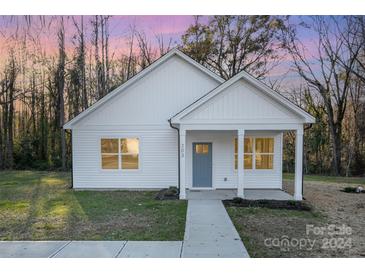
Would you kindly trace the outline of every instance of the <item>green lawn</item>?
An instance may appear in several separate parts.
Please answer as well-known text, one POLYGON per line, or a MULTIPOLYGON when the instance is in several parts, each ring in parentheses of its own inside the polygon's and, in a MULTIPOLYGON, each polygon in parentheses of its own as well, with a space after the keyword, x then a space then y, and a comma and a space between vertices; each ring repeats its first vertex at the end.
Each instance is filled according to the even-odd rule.
POLYGON ((187 205, 186 201, 159 201, 153 199, 157 192, 102 191, 75 191, 68 188, 70 181, 70 174, 57 172, 17 171, 0 172, 0 240, 182 240, 185 226, 186 209, 187 205))
MULTIPOLYGON (((340 183, 359 184, 365 184, 365 177, 348 177, 332 176, 312 175, 304 175, 304 180, 307 181, 315 181, 331 183, 340 183)), ((284 173, 283 175, 283 179, 286 180, 294 180, 294 174, 292 173, 284 173)))

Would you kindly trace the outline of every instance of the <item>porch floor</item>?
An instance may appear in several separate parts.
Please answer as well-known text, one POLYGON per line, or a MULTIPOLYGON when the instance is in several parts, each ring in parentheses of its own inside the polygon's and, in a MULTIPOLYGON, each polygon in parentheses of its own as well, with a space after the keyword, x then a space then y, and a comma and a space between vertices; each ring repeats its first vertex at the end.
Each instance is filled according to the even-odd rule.
MULTIPOLYGON (((219 190, 187 190, 186 194, 187 200, 220 200, 231 199, 237 196, 237 189, 221 189, 219 190)), ((244 189, 244 195, 245 199, 252 200, 259 200, 263 199, 270 200, 294 200, 293 196, 282 190, 278 189, 244 189)))

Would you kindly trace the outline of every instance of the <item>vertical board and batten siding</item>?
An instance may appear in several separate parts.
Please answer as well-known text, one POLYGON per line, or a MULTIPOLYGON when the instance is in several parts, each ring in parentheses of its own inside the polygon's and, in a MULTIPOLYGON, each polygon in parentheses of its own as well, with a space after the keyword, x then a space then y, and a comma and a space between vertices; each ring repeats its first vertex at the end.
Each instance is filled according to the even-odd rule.
POLYGON ((248 123, 258 124, 263 123, 295 123, 302 122, 300 117, 278 103, 264 94, 255 87, 241 80, 239 80, 191 112, 182 118, 183 123, 239 123, 239 124, 248 123))
POLYGON ((177 56, 173 56, 108 102, 89 114, 83 119, 76 123, 72 131, 73 139, 73 182, 75 188, 162 188, 178 185, 178 144, 177 131, 169 127, 168 119, 176 113, 218 85, 219 83, 214 79, 177 56), (109 137, 121 138, 126 137, 139 138, 140 142, 140 170, 105 170, 101 169, 100 139, 109 137))
MULTIPOLYGON (((212 142, 213 162, 213 172, 212 176, 213 180, 212 184, 214 188, 237 188, 237 180, 238 182, 237 172, 234 168, 234 139, 238 134, 234 131, 188 131, 187 136, 186 149, 187 147, 186 158, 186 171, 187 187, 192 189, 192 143, 197 142, 212 142)), ((282 189, 282 133, 274 131, 247 131, 245 134, 246 137, 274 137, 274 168, 271 170, 245 170, 244 174, 244 188, 271 188, 282 189)))

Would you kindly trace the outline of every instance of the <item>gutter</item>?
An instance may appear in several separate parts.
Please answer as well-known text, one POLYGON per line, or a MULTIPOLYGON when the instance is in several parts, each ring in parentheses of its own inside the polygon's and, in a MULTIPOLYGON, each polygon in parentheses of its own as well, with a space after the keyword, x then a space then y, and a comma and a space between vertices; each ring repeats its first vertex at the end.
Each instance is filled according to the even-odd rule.
POLYGON ((174 127, 172 124, 171 119, 168 120, 168 121, 171 128, 176 130, 178 134, 178 193, 180 196, 180 135, 179 131, 180 132, 178 127, 174 127))
POLYGON ((70 189, 73 189, 73 156, 72 158, 73 154, 72 141, 72 132, 70 129, 69 131, 66 129, 64 129, 65 133, 68 133, 70 137, 71 151, 71 159, 70 157, 71 161, 71 184, 70 189))

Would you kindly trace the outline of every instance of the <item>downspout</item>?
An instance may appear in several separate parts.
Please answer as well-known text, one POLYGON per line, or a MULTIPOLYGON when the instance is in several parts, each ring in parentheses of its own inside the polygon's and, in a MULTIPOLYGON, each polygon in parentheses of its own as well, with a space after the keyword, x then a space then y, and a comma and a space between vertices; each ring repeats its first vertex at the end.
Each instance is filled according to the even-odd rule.
POLYGON ((178 127, 174 127, 172 124, 171 119, 169 119, 169 124, 171 128, 176 130, 178 134, 178 193, 180 196, 180 136, 179 129, 178 127))
MULTIPOLYGON (((302 197, 304 200, 304 172, 302 172, 302 197)), ((304 127, 304 131, 311 129, 309 128, 312 128, 313 124, 310 124, 306 127, 304 127)), ((304 159, 305 156, 304 155, 304 132, 303 133, 303 144, 302 151, 303 149, 302 153, 304 159)), ((302 161, 302 170, 304 170, 304 161, 302 161)))
POLYGON ((71 184, 70 189, 73 189, 73 161, 72 161, 73 159, 72 154, 73 156, 72 140, 72 134, 71 130, 69 131, 66 130, 68 129, 64 129, 65 133, 68 133, 70 137, 71 151, 71 159, 70 157, 71 161, 71 184))

